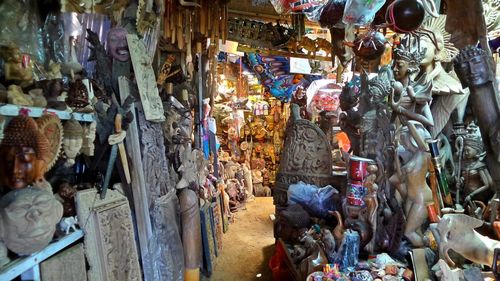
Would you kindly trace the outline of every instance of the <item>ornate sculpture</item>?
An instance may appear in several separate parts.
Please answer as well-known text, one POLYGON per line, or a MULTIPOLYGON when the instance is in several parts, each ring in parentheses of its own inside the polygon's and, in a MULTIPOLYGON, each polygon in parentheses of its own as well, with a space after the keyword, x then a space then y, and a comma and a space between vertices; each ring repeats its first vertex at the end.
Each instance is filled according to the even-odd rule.
POLYGON ((67 166, 71 166, 75 164, 75 158, 79 153, 83 143, 83 129, 79 122, 73 119, 66 122, 64 126, 64 132, 63 147, 65 154, 67 158, 67 166))
POLYGON ((361 81, 359 78, 355 78, 352 80, 343 87, 341 95, 339 96, 340 106, 343 112, 339 118, 341 128, 347 135, 351 144, 351 149, 354 155, 360 155, 361 146, 360 142, 361 138, 360 132, 360 128, 362 120, 362 114, 356 108, 359 102, 359 98, 361 94, 361 81))
POLYGON ((420 228, 427 218, 426 204, 432 202, 432 192, 426 181, 427 169, 429 167, 430 155, 424 150, 418 146, 418 142, 424 142, 424 139, 430 138, 430 133, 426 130, 422 124, 414 121, 408 121, 408 125, 413 125, 417 134, 415 135, 410 131, 411 129, 407 126, 400 127, 396 133, 399 138, 399 147, 397 148, 395 157, 396 173, 389 179, 396 187, 404 202, 404 209, 406 216, 406 224, 404 233, 406 237, 415 247, 419 247, 423 245, 422 236, 420 232, 420 228), (418 141, 416 138, 422 138, 418 141))
POLYGON ((2 162, 0 166, 0 176, 1 184, 5 187, 16 189, 20 189, 36 182, 42 181, 46 170, 49 156, 49 144, 47 138, 40 132, 36 123, 33 118, 25 116, 17 116, 10 121, 5 129, 4 137, 0 146, 0 158, 2 162))
POLYGON ((406 123, 406 120, 415 120, 427 127, 432 127, 434 123, 429 104, 431 100, 431 83, 425 81, 425 75, 421 76, 418 81, 413 81, 411 75, 415 73, 419 70, 419 65, 423 57, 423 52, 415 52, 399 47, 394 50, 394 62, 393 69, 395 81, 393 86, 394 88, 394 94, 391 100, 391 106, 395 114, 397 114, 402 124, 406 123), (394 101, 397 96, 398 100, 394 101))
POLYGON ((71 83, 68 91, 68 95, 66 99, 66 104, 75 110, 81 110, 87 106, 88 104, 89 106, 89 100, 88 91, 86 87, 83 83, 81 79, 77 79, 77 80, 71 83))
POLYGON ((471 93, 469 98, 471 107, 477 118, 477 120, 485 146, 486 158, 486 163, 493 179, 497 194, 500 187, 500 121, 500 104, 498 95, 493 82, 495 78, 492 58, 488 57, 485 51, 472 46, 469 46, 459 52, 461 53, 454 59, 455 70, 464 88, 468 87, 471 93))
POLYGON ((49 146, 48 156, 47 161, 47 170, 50 170, 54 165, 59 156, 60 151, 62 146, 63 134, 63 127, 61 121, 57 115, 46 114, 36 120, 39 129, 42 134, 47 138, 49 146))
POLYGON ((51 241, 54 233, 56 224, 61 219, 63 211, 62 205, 58 202, 50 191, 33 188, 26 188, 18 190, 12 190, 0 199, 0 244, 3 242, 8 249, 20 255, 27 255, 41 250, 51 241))
POLYGON ((432 31, 435 36, 437 45, 428 37, 422 36, 419 42, 421 49, 425 50, 423 58, 420 63, 420 71, 419 75, 425 75, 426 82, 432 81, 432 92, 433 98, 431 106, 431 110, 434 121, 434 125, 430 130, 432 136, 436 137, 446 124, 455 108, 457 112, 456 120, 455 118, 452 123, 463 123, 463 118, 469 92, 463 89, 459 83, 458 79, 446 72, 442 66, 442 62, 446 63, 451 61, 454 56, 458 54, 458 50, 453 45, 450 41, 451 36, 445 29, 446 16, 442 15, 437 18, 430 18, 423 24, 424 28, 432 31))

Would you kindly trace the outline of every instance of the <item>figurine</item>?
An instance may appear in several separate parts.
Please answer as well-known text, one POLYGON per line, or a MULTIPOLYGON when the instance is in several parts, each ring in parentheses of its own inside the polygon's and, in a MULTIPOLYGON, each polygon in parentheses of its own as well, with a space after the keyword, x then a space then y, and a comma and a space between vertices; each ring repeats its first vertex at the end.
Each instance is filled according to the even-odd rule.
POLYGON ((468 133, 464 136, 463 141, 464 146, 463 153, 463 157, 458 156, 458 160, 463 158, 463 162, 458 166, 461 166, 461 181, 459 184, 463 185, 463 194, 466 203, 473 203, 472 199, 481 194, 480 198, 485 199, 490 198, 492 194, 487 194, 487 191, 493 189, 493 181, 484 160, 485 155, 483 141, 474 123, 468 125, 468 133), (485 196, 485 194, 490 196, 485 196))
POLYGON ((463 123, 463 119, 469 91, 463 89, 458 79, 446 72, 441 64, 451 62, 452 58, 458 54, 458 50, 453 45, 450 41, 451 36, 445 29, 446 15, 441 15, 437 18, 429 18, 423 25, 424 28, 433 32, 437 41, 436 44, 427 36, 421 36, 419 43, 421 49, 426 50, 420 64, 420 73, 417 75, 425 75, 427 82, 432 80, 432 94, 433 98, 431 106, 431 110, 435 125, 430 129, 431 135, 435 138, 442 130, 452 115, 451 114, 456 108, 457 112, 456 117, 452 123, 463 123))
POLYGON ((30 84, 33 79, 33 73, 31 67, 29 63, 29 55, 23 55, 20 50, 15 44, 12 43, 8 45, 0 47, 0 55, 5 62, 4 67, 4 71, 5 79, 8 80, 20 81, 23 84, 30 84))
POLYGON ((22 88, 18 86, 13 84, 8 87, 8 94, 7 98, 9 103, 12 104, 23 106, 33 106, 33 101, 31 97, 31 96, 24 94, 22 88))
POLYGON ((56 229, 56 225, 62 217, 63 210, 62 205, 58 202, 50 191, 33 188, 25 188, 18 190, 12 190, 0 199, 0 244, 4 243, 7 248, 17 254, 22 255, 27 255, 42 250, 52 239, 56 229))
POLYGON ((64 124, 64 130, 63 147, 66 157, 67 157, 66 166, 73 166, 75 163, 75 158, 80 152, 83 142, 83 129, 79 122, 73 119, 71 119, 64 124))
POLYGON ((44 94, 47 101, 47 107, 58 110, 66 110, 67 106, 65 102, 59 100, 65 89, 63 83, 62 79, 55 79, 51 80, 38 81, 37 85, 43 89, 44 94))
POLYGON ((47 166, 49 151, 49 144, 47 139, 39 130, 37 124, 33 118, 26 116, 16 116, 7 125, 4 132, 4 137, 0 145, 0 158, 2 162, 0 166, 0 181, 2 186, 13 189, 22 189, 29 185, 43 181, 47 166))
POLYGON ((120 27, 116 27, 110 29, 107 36, 107 53, 116 60, 122 62, 126 62, 130 60, 130 56, 128 48, 127 37, 126 39, 127 33, 127 29, 120 27))
POLYGON ((419 65, 424 55, 422 52, 412 52, 401 47, 399 47, 394 50, 394 62, 393 69, 395 81, 393 84, 394 92, 391 99, 391 104, 394 114, 400 117, 399 119, 403 125, 408 120, 415 120, 427 127, 431 127, 435 124, 430 110, 431 92, 432 83, 426 81, 425 75, 422 75, 417 81, 413 81, 411 76, 419 70, 419 65), (397 96, 398 100, 394 101, 397 96))
POLYGON ((496 248, 500 248, 500 241, 494 240, 480 234, 475 229, 483 225, 483 221, 464 214, 445 214, 436 227, 439 233, 439 248, 440 258, 444 258, 447 263, 451 266, 455 266, 455 262, 449 257, 448 250, 452 250, 467 259, 478 264, 490 266, 493 264, 493 253, 496 248))
POLYGON ((430 163, 430 154, 418 146, 418 144, 431 137, 429 132, 425 129, 423 125, 415 121, 408 121, 408 126, 400 127, 396 132, 396 138, 400 137, 397 145, 395 158, 396 173, 389 178, 390 182, 395 186, 401 197, 404 203, 404 210, 406 217, 406 224, 404 234, 414 247, 419 247, 423 245, 422 235, 420 232, 420 228, 427 218, 426 204, 433 202, 432 192, 426 181, 427 169, 430 163), (411 130, 415 131, 416 135, 412 134, 411 130), (416 138, 422 138, 418 141, 416 138), (412 130, 410 126, 414 127, 412 130))
POLYGON ((96 137, 96 128, 97 124, 95 121, 90 123, 83 126, 83 134, 84 136, 81 151, 84 155, 90 156, 94 156, 94 149, 95 151, 94 141, 96 137))
POLYGON ((61 69, 61 65, 58 63, 51 60, 49 63, 47 74, 47 79, 49 80, 58 79, 62 79, 61 69))
POLYGON ((29 95, 31 98, 33 102, 33 106, 45 108, 47 105, 47 101, 43 95, 43 91, 44 90, 36 88, 38 89, 33 89, 29 91, 29 95))
POLYGON ((76 231, 76 224, 78 224, 78 221, 76 216, 71 216, 73 217, 63 217, 59 223, 59 228, 67 235, 69 234, 70 230, 76 231))
POLYGON ((343 87, 339 100, 340 104, 339 105, 343 112, 340 114, 339 121, 342 131, 346 133, 348 137, 351 144, 351 150, 354 155, 360 155, 361 148, 360 139, 361 141, 360 128, 362 120, 362 114, 358 111, 357 106, 359 103, 359 99, 361 92, 361 81, 359 77, 355 77, 348 83, 343 87))
POLYGON ((500 181, 500 121, 500 104, 495 86, 495 78, 493 62, 491 57, 483 50, 473 46, 470 46, 460 51, 458 56, 454 60, 454 65, 456 73, 464 88, 468 87, 471 93, 469 99, 469 103, 476 116, 478 125, 480 129, 486 154, 486 164, 493 179, 496 194, 499 195, 500 181))

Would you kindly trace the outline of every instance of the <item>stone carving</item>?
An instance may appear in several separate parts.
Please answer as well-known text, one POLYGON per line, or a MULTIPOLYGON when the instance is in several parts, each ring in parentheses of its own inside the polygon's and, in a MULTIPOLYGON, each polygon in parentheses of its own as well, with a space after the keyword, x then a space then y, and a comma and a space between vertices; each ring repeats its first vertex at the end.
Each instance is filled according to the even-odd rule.
POLYGON ((87 276, 84 252, 82 242, 76 245, 63 251, 41 263, 40 266, 41 276, 42 280, 50 281, 61 280, 83 281, 87 281, 87 276))
POLYGON ((47 139, 49 143, 49 148, 47 162, 47 170, 50 170, 54 165, 59 156, 60 151, 62 146, 63 134, 63 127, 61 121, 57 115, 46 114, 36 120, 39 129, 42 133, 47 139))
POLYGON ((169 178, 168 161, 165 154, 166 147, 165 149, 162 126, 161 124, 151 122, 146 119, 141 106, 138 106, 138 110, 137 119, 140 132, 141 151, 144 174, 146 182, 146 186, 149 188, 148 193, 148 201, 151 205, 155 198, 167 194, 172 187, 169 184, 169 178))
POLYGON ((147 51, 143 42, 134 34, 127 34, 127 40, 132 61, 133 66, 135 73, 141 99, 146 120, 157 122, 160 122, 165 120, 163 105, 157 87, 156 80, 151 63, 151 58, 147 56, 147 51))
POLYGON ((96 189, 89 189, 87 190, 79 191, 76 196, 77 214, 82 227, 86 234, 84 239, 85 251, 90 266, 88 273, 89 281, 93 281, 132 280, 130 281, 142 280, 134 234, 134 227, 132 221, 128 200, 116 190, 108 190, 105 199, 101 200, 98 195, 96 189))
POLYGON ((277 176, 274 197, 274 204, 282 206, 286 205, 287 201, 287 191, 289 185, 301 181, 319 186, 324 186, 330 183, 332 176, 332 161, 330 144, 323 131, 309 120, 300 119, 299 106, 292 103, 292 112, 294 119, 287 129, 287 133, 284 146, 280 160, 280 164, 277 176))

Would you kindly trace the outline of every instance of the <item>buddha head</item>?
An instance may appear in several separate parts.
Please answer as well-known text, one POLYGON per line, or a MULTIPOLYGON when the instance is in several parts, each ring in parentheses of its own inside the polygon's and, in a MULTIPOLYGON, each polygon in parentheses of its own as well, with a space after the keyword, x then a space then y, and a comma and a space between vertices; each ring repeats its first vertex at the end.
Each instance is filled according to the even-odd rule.
POLYGON ((401 82, 406 79, 411 75, 418 72, 420 63, 425 53, 419 51, 413 52, 402 47, 394 48, 394 57, 393 55, 394 60, 393 67, 394 77, 396 80, 401 82))
POLYGON ((0 167, 0 181, 1 185, 12 189, 20 189, 37 181, 42 181, 46 171, 49 154, 49 144, 47 138, 38 130, 38 126, 33 118, 26 116, 15 116, 7 125, 4 132, 4 137, 0 145, 0 157, 2 164, 0 167))
POLYGON ((82 147, 83 141, 83 129, 79 122, 73 119, 71 119, 65 123, 64 128, 64 132, 63 147, 65 154, 67 158, 67 165, 72 166, 75 162, 76 157, 79 153, 82 147))
POLYGON ((117 27, 109 30, 107 37, 107 46, 108 54, 118 61, 123 62, 127 62, 130 58, 130 56, 127 41, 127 31, 125 28, 117 27))
POLYGON ((8 249, 20 255, 26 255, 42 250, 52 239, 55 231, 55 227, 61 218, 63 210, 61 203, 57 201, 53 194, 49 191, 29 187, 18 190, 12 190, 0 199, 0 238, 5 244, 8 249))
POLYGON ((454 60, 454 68, 461 83, 463 88, 466 88, 472 86, 481 86, 495 80, 492 58, 487 55, 487 52, 474 46, 468 46, 461 50, 454 60))

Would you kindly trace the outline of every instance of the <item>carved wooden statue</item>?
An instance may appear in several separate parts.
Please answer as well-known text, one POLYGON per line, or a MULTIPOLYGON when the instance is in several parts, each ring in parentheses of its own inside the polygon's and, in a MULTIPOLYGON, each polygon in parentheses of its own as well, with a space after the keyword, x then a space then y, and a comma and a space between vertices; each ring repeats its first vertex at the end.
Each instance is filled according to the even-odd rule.
POLYGON ((413 135, 410 128, 406 126, 400 127, 396 133, 397 138, 399 138, 399 147, 397 148, 395 157, 396 173, 390 179, 391 183, 395 185, 404 202, 404 211, 406 215, 406 224, 404 233, 406 237, 415 247, 419 247, 423 245, 422 234, 420 228, 427 218, 426 204, 432 202, 432 192, 426 181, 427 169, 429 166, 430 154, 418 146, 418 142, 424 142, 424 139, 430 138, 429 132, 425 129, 423 125, 414 121, 408 121, 409 125, 414 126, 417 135, 413 135), (422 138, 418 141, 414 138, 422 138))
POLYGON ((423 25, 423 27, 433 32, 437 41, 434 43, 429 37, 423 36, 419 42, 420 48, 425 51, 423 58, 420 63, 420 70, 419 75, 425 75, 426 82, 432 81, 432 94, 433 98, 431 106, 431 110, 434 121, 434 125, 430 130, 431 134, 434 138, 439 134, 451 117, 454 110, 458 111, 452 123, 463 123, 463 119, 469 91, 463 89, 458 79, 446 72, 441 63, 449 63, 454 56, 458 54, 458 50, 453 45, 450 41, 451 36, 445 29, 446 16, 441 14, 439 18, 429 18, 423 25))
POLYGON ((394 50, 394 60, 393 69, 395 81, 393 86, 394 88, 394 93, 391 99, 391 106, 394 112, 399 118, 400 123, 404 125, 407 120, 415 120, 427 127, 431 127, 435 124, 430 109, 431 93, 431 83, 425 81, 425 76, 421 76, 419 80, 414 82, 411 75, 419 71, 419 65, 423 57, 423 52, 413 52, 403 47, 399 47, 394 50))
POLYGON ((484 265, 491 266, 493 263, 494 252, 495 248, 500 248, 500 241, 491 239, 478 233, 475 229, 479 227, 483 224, 483 221, 463 214, 445 214, 437 225, 437 229, 439 234, 439 248, 440 258, 442 258, 451 266, 455 266, 455 262, 449 256, 448 251, 451 250, 461 255, 472 262, 484 265))
POLYGON ((500 181, 500 103, 498 94, 496 90, 494 80, 495 78, 492 58, 483 50, 473 46, 469 46, 461 51, 454 61, 455 70, 464 88, 468 87, 471 93, 469 99, 470 105, 477 119, 483 141, 485 145, 486 159, 486 163, 492 176, 495 188, 495 192, 499 194, 500 181))

